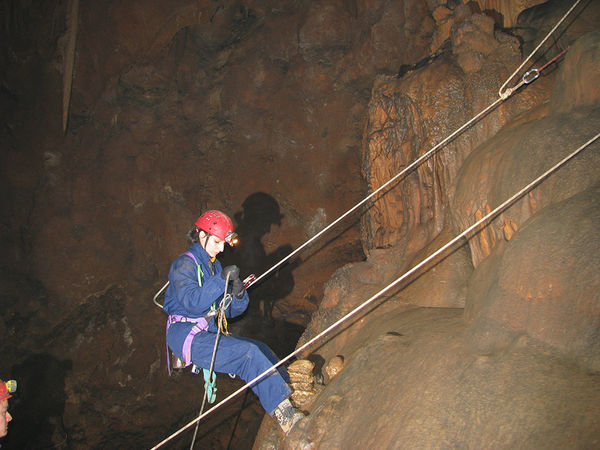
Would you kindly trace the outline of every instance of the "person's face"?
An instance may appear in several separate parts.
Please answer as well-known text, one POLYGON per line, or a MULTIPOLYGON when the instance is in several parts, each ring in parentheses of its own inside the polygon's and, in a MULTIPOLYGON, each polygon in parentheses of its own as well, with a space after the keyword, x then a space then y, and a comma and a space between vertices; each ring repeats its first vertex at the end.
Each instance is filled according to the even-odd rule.
POLYGON ((213 258, 215 257, 224 250, 225 241, 222 240, 213 235, 209 235, 208 240, 206 240, 207 233, 200 232, 200 241, 202 245, 210 257, 213 258))
POLYGON ((0 437, 6 436, 8 427, 8 422, 12 421, 12 417, 8 411, 8 401, 9 400, 5 399, 0 402, 0 437))

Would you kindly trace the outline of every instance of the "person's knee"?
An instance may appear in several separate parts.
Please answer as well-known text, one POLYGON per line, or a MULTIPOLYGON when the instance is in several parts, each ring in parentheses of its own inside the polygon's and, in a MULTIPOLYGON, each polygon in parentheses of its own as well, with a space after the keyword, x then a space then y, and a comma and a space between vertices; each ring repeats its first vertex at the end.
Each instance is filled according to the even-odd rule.
POLYGON ((262 350, 259 345, 257 345, 254 343, 248 343, 247 351, 246 353, 251 361, 252 365, 259 369, 264 370, 274 365, 274 364, 262 350))

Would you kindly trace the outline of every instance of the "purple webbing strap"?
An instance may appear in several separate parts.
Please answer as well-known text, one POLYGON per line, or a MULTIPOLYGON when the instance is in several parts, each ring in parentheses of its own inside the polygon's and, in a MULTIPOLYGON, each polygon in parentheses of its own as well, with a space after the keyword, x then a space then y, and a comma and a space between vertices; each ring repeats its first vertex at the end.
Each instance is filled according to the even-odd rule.
MULTIPOLYGON (((165 337, 166 349, 166 355, 167 363, 168 375, 170 378, 171 374, 170 359, 169 347, 167 341, 167 340, 165 337)), ((166 331, 165 336, 166 336, 170 325, 170 317, 168 317, 167 320, 166 327, 166 331)))
MULTIPOLYGON (((167 319, 166 330, 167 333, 171 323, 180 322, 194 322, 195 324, 192 328, 184 341, 182 349, 182 355, 184 359, 185 367, 189 366, 191 363, 191 346, 194 336, 201 331, 205 331, 208 330, 208 323, 206 319, 202 317, 198 318, 190 318, 179 315, 169 315, 167 319)), ((167 345, 167 367, 169 376, 171 375, 170 360, 168 343, 167 345)), ((188 251, 182 254, 188 256, 195 262, 198 267, 199 264, 192 252, 188 251)))
POLYGON ((200 332, 208 330, 208 323, 204 318, 200 318, 196 324, 192 328, 186 338, 183 345, 182 352, 184 359, 185 365, 186 367, 192 363, 191 356, 191 346, 194 336, 200 332))
MULTIPOLYGON (((198 332, 208 330, 208 323, 204 317, 196 318, 190 318, 179 315, 169 315, 167 320, 166 333, 172 323, 181 322, 189 322, 194 324, 183 343, 182 351, 182 355, 184 359, 185 367, 189 366, 192 363, 191 358, 191 346, 193 339, 198 332)), ((169 352, 169 348, 167 343, 167 364, 169 376, 171 375, 169 352)))
POLYGON ((198 265, 198 262, 196 258, 193 254, 192 252, 188 251, 184 253, 183 254, 188 256, 192 258, 197 265, 198 265))

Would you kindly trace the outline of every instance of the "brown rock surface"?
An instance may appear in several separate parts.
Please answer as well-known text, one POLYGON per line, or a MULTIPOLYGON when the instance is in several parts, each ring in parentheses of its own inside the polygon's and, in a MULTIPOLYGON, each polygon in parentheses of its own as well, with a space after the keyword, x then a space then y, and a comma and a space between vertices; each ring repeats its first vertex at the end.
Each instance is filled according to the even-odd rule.
POLYGON ((554 112, 569 112, 578 107, 596 105, 600 99, 598 86, 600 85, 600 30, 585 34, 574 46, 570 47, 565 59, 564 67, 556 81, 550 105, 554 112))
POLYGON ((499 25, 508 28, 515 26, 517 23, 517 19, 520 13, 527 9, 539 4, 545 3, 548 0, 475 0, 482 11, 486 11, 491 14, 495 15, 494 13, 498 14, 501 19, 499 25))
MULTIPOLYGON (((40 446, 62 445, 67 434, 71 448, 110 446, 151 446, 198 413, 201 381, 188 373, 166 379, 164 348, 164 316, 150 300, 166 279, 170 262, 186 248, 185 233, 202 209, 223 208, 245 231, 245 255, 223 254, 223 261, 235 261, 245 272, 265 270, 352 206, 363 195, 364 183, 360 176, 360 140, 368 94, 375 73, 395 73, 401 64, 410 64, 427 54, 432 27, 425 1, 389 2, 289 1, 279 2, 190 0, 81 3, 67 134, 61 133, 66 2, 45 2, 5 2, 1 4, 0 76, 1 158, 2 211, 3 285, 12 288, 3 295, 3 309, 12 312, 0 321, 9 336, 3 340, 3 375, 34 352, 73 362, 74 371, 59 370, 66 386, 40 383, 40 390, 60 394, 65 408, 37 417, 40 446), (278 206, 281 217, 250 217, 244 205, 256 193, 264 193, 278 206), (105 323, 93 321, 116 304, 122 317, 105 323), (155 411, 168 411, 168 421, 155 411), (51 343, 39 337, 56 336, 51 343)), ((322 298, 323 284, 340 265, 363 259, 355 216, 256 288, 247 318, 231 326, 236 332, 267 341, 280 355, 289 352, 322 298)), ((255 409, 256 399, 249 394, 245 409, 237 415, 229 411, 206 424, 206 429, 228 429, 205 439, 206 445, 247 447, 263 411, 255 409)), ((24 449, 31 434, 15 425, 12 439, 24 449)), ((226 377, 219 385, 220 396, 240 385, 226 377)), ((16 412, 27 409, 24 401, 16 412)))
MULTIPOLYGON (((499 88, 510 73, 508 68, 517 66, 519 61, 519 47, 516 39, 498 32, 494 35, 486 16, 466 14, 456 29, 480 30, 484 28, 488 41, 483 52, 478 36, 453 38, 452 51, 455 57, 443 56, 425 67, 410 73, 400 79, 380 78, 373 88, 365 134, 363 170, 372 190, 377 189, 493 102, 499 88), (460 55, 470 58, 480 54, 480 62, 476 68, 460 55)), ((363 246, 367 254, 372 248, 383 248, 401 243, 409 252, 421 249, 442 230, 447 221, 446 213, 448 204, 454 195, 456 177, 461 164, 473 149, 495 134, 508 120, 548 99, 548 79, 542 79, 541 83, 523 91, 517 98, 503 104, 454 140, 444 146, 415 170, 407 174, 375 202, 362 219, 363 246)))
MULTIPOLYGON (((500 31, 480 9, 437 0, 295 1, 178 1, 81 2, 68 134, 61 133, 64 23, 67 2, 51 2, 3 1, 0 48, 0 172, 3 252, 0 330, 3 334, 0 374, 20 379, 20 395, 10 400, 14 417, 6 448, 149 448, 196 417, 202 399, 201 379, 185 371, 166 378, 163 314, 150 300, 165 280, 170 261, 186 248, 184 234, 201 209, 217 206, 233 216, 246 241, 223 258, 249 271, 261 272, 302 243, 498 97, 498 87, 570 5, 554 0, 520 14, 517 29, 500 31)), ((310 416, 284 441, 273 419, 266 417, 255 445, 259 448, 501 447, 598 447, 600 393, 597 378, 597 249, 576 232, 579 228, 594 237, 598 174, 597 143, 456 251, 433 262, 386 294, 305 356, 322 363, 338 355, 344 358, 344 369, 307 401, 310 416)), ((538 79, 432 157, 371 206, 362 217, 362 237, 354 215, 252 291, 251 309, 243 320, 230 323, 230 331, 268 342, 281 357, 291 351, 306 324, 301 344, 383 288, 542 169, 598 127, 597 34, 586 35, 538 79)), ((202 447, 250 449, 265 412, 250 392, 201 423, 202 447)), ((539 66, 600 24, 600 3, 592 1, 543 50, 539 66)), ((243 385, 241 380, 219 375, 219 400, 243 385)), ((189 448, 190 431, 171 443, 170 448, 189 448)))
POLYGON ((344 360, 342 356, 336 355, 330 359, 324 367, 324 371, 327 376, 326 382, 329 382, 343 370, 344 360))
POLYGON ((317 394, 319 389, 315 385, 315 378, 313 372, 315 365, 313 362, 306 360, 296 360, 287 367, 288 372, 290 379, 290 386, 293 391, 290 398, 295 407, 302 409, 309 407, 317 394))
MULTIPOLYGON (((555 88, 549 108, 523 115, 514 127, 507 127, 479 148, 465 162, 458 179, 453 211, 456 229, 463 230, 525 185, 593 136, 600 125, 597 104, 590 107, 589 98, 593 99, 598 88, 588 88, 589 96, 578 95, 587 78, 599 73, 595 58, 588 57, 595 52, 600 41, 600 33, 595 32, 585 36, 574 44, 573 51, 565 60, 557 81, 557 86, 569 86, 569 94, 565 95, 564 89, 555 88), (541 114, 547 115, 540 119, 541 114)), ((525 220, 552 202, 560 201, 571 196, 595 183, 595 176, 600 170, 597 154, 593 150, 586 152, 544 183, 506 211, 490 226, 468 242, 475 267, 489 254, 496 243, 505 238, 507 222, 518 229, 525 220)))
POLYGON ((488 283, 471 290, 466 318, 470 320, 469 343, 481 354, 493 354, 508 345, 521 334, 525 334, 558 350, 566 359, 573 360, 580 366, 594 373, 600 372, 600 340, 597 335, 600 328, 600 297, 599 293, 600 281, 600 226, 600 186, 596 184, 580 193, 545 208, 526 221, 510 242, 499 251, 502 256, 495 264, 484 268, 488 283))
MULTIPOLYGON (((564 447, 593 448, 600 442, 599 423, 600 386, 598 382, 599 281, 599 141, 594 143, 467 241, 459 250, 470 255, 475 271, 464 261, 451 271, 437 271, 431 266, 426 272, 385 293, 323 341, 313 344, 311 357, 326 360, 336 355, 344 356, 344 370, 325 387, 310 408, 309 415, 284 441, 272 433, 270 422, 263 422, 255 448, 343 448, 520 447, 533 448, 564 447), (457 281, 440 298, 452 298, 451 292, 462 293, 465 309, 423 308, 436 283, 446 283, 452 276, 457 281)), ((600 36, 595 31, 577 40, 559 69, 551 98, 552 83, 546 84, 545 104, 530 103, 519 115, 508 116, 500 131, 465 150, 466 156, 449 182, 455 189, 444 209, 451 229, 437 235, 426 231, 416 245, 408 240, 379 240, 389 248, 372 250, 366 261, 340 268, 328 283, 320 311, 315 313, 298 345, 303 344, 336 320, 353 310, 425 255, 487 213, 557 161, 597 134, 600 129, 598 103, 577 94, 587 82, 587 70, 597 73, 594 56, 600 36), (562 95, 567 84, 572 94, 562 95)), ((419 104, 406 108, 370 109, 370 120, 385 138, 365 146, 365 150, 378 149, 373 160, 385 173, 384 157, 394 167, 402 167, 405 136, 414 136, 397 132, 397 123, 419 104)), ((407 189, 414 197, 398 195, 375 209, 368 219, 396 227, 380 226, 382 236, 402 236, 407 202, 419 205, 432 196, 427 190, 407 189)), ((392 97, 389 90, 374 90, 374 99, 380 104, 392 97)), ((372 241, 374 234, 365 234, 367 247, 372 241)))
POLYGON ((326 386, 311 408, 309 416, 292 431, 284 442, 270 435, 267 420, 263 423, 255 449, 274 448, 420 448, 461 447, 466 448, 503 447, 549 448, 566 447, 593 448, 598 444, 600 420, 600 384, 597 377, 554 355, 525 335, 506 350, 491 356, 473 355, 465 344, 465 328, 461 309, 420 308, 406 312, 388 310, 372 314, 368 322, 353 325, 361 328, 361 333, 342 350, 346 361, 344 370, 326 386))

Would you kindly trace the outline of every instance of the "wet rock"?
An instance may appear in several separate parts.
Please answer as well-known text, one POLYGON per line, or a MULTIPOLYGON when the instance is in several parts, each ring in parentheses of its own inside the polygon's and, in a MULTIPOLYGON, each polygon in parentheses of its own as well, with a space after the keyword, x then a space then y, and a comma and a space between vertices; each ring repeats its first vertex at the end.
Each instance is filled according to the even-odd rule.
MULTIPOLYGON (((596 142, 472 237, 462 249, 475 268, 456 272, 466 292, 465 309, 418 308, 402 313, 400 305, 409 291, 417 303, 426 301, 435 266, 406 288, 385 298, 376 308, 350 324, 318 349, 326 359, 337 354, 349 355, 341 377, 326 386, 312 406, 311 413, 298 436, 290 437, 289 446, 316 448, 320 446, 389 447, 400 441, 407 447, 523 445, 538 447, 563 445, 594 446, 598 439, 598 335, 598 259, 599 161, 596 142), (378 431, 367 436, 357 430, 365 427, 378 431), (357 413, 339 414, 340 407, 357 413)), ((546 79, 539 92, 524 100, 515 98, 515 110, 505 109, 469 137, 480 143, 465 149, 465 159, 456 162, 457 172, 443 181, 433 180, 420 192, 421 171, 403 196, 392 191, 377 201, 363 230, 366 251, 403 255, 404 259, 434 248, 435 232, 442 242, 481 218, 515 191, 597 133, 600 119, 597 102, 588 103, 579 95, 571 96, 578 101, 553 110, 549 101, 555 77, 559 80, 578 63, 572 62, 546 79), (434 210, 435 182, 442 184, 449 215, 442 232, 431 226, 441 209, 434 210)), ((423 146, 425 121, 408 121, 409 115, 422 110, 428 99, 409 97, 412 77, 427 81, 426 68, 408 74, 400 81, 383 80, 373 89, 373 101, 365 136, 365 169, 374 185, 410 162, 410 139, 423 146), (394 83, 404 87, 396 92, 394 83), (403 126, 404 120, 416 126, 403 126)), ((311 335, 361 300, 366 282, 379 280, 376 266, 368 260, 345 268, 342 279, 353 287, 314 316, 305 334, 311 335)), ((479 52, 491 63, 503 50, 514 56, 514 39, 498 39, 498 48, 479 52)), ((464 91, 487 92, 474 78, 457 73, 457 79, 464 80, 464 91)), ((439 172, 447 176, 448 164, 441 164, 439 172)), ((595 67, 591 62, 582 57, 582 67, 595 67)))
POLYGON ((336 376, 341 372, 344 366, 344 360, 343 356, 337 355, 328 361, 324 368, 325 373, 326 375, 325 379, 325 383, 328 383, 336 376))
MULTIPOLYGON (((504 130, 474 152, 462 168, 458 178, 453 213, 457 229, 465 229, 490 211, 493 205, 499 204, 546 169, 593 136, 600 122, 597 106, 589 106, 582 96, 573 94, 567 102, 560 91, 555 89, 553 94, 552 103, 557 95, 557 108, 536 110, 522 116, 523 120, 508 129, 504 130), (494 167, 494 176, 487 175, 494 167), (570 109, 566 114, 563 109, 570 109)), ((479 232, 469 243, 474 266, 478 265, 492 250, 500 240, 512 237, 512 233, 521 227, 524 221, 551 203, 563 200, 593 185, 597 176, 600 163, 594 152, 586 152, 562 169, 559 176, 553 177, 507 210, 489 226, 479 232)), ((557 84, 565 85, 564 77, 568 74, 575 76, 568 84, 574 87, 580 85, 587 76, 588 69, 593 70, 595 63, 585 57, 588 52, 595 53, 600 38, 600 34, 594 33, 586 36, 573 45, 573 57, 565 60, 558 77, 557 84), (582 45, 589 47, 588 51, 580 50, 582 45), (577 56, 583 57, 581 64, 577 56)), ((595 98, 598 88, 588 88, 590 98, 595 98)))
POLYGON ((488 55, 498 46, 498 42, 494 36, 494 24, 493 19, 484 15, 477 14, 472 16, 467 20, 461 22, 455 25, 452 31, 452 41, 453 51, 457 58, 457 62, 464 71, 468 73, 477 71, 481 69, 488 55))
POLYGON ((431 45, 431 53, 436 52, 449 37, 451 28, 454 23, 454 16, 451 10, 444 5, 441 5, 434 10, 432 14, 436 24, 435 30, 431 45))
MULTIPOLYGON (((493 22, 489 17, 461 10, 461 21, 457 20, 453 29, 452 54, 435 60, 430 65, 411 72, 400 79, 379 78, 373 88, 368 113, 363 152, 363 171, 371 189, 377 189, 403 170, 409 164, 441 142, 488 104, 479 101, 484 98, 493 98, 509 73, 508 67, 519 65, 520 55, 518 40, 503 33, 494 33, 493 22)), ((456 175, 462 163, 475 147, 489 138, 511 118, 548 98, 548 85, 542 90, 534 89, 522 92, 517 101, 502 105, 480 123, 445 146, 432 157, 399 179, 398 183, 380 195, 366 214, 362 216, 361 229, 363 248, 367 255, 374 249, 398 245, 409 253, 419 250, 440 232, 447 222, 446 204, 454 195, 456 175)))
POLYGON ((347 10, 335 4, 326 2, 313 2, 309 11, 305 22, 299 30, 299 46, 305 52, 312 58, 323 58, 328 52, 341 50, 348 45, 351 34, 352 18, 347 10))
MULTIPOLYGON (((472 354, 464 339, 465 327, 461 309, 437 308, 418 308, 411 311, 372 315, 364 320, 363 332, 346 343, 344 351, 354 351, 336 382, 328 384, 316 400, 298 432, 288 437, 283 448, 395 448, 399 442, 406 448, 427 448, 452 447, 459 442, 461 447, 481 448, 486 446, 511 447, 525 445, 532 448, 571 446, 594 447, 597 441, 600 422, 600 382, 597 377, 578 367, 527 336, 515 339, 503 352, 483 357, 472 354), (366 330, 370 327, 379 329, 379 335, 370 335, 366 330), (383 330, 387 330, 385 339, 380 338, 383 330)), ((265 448, 256 442, 254 449, 265 448)))

